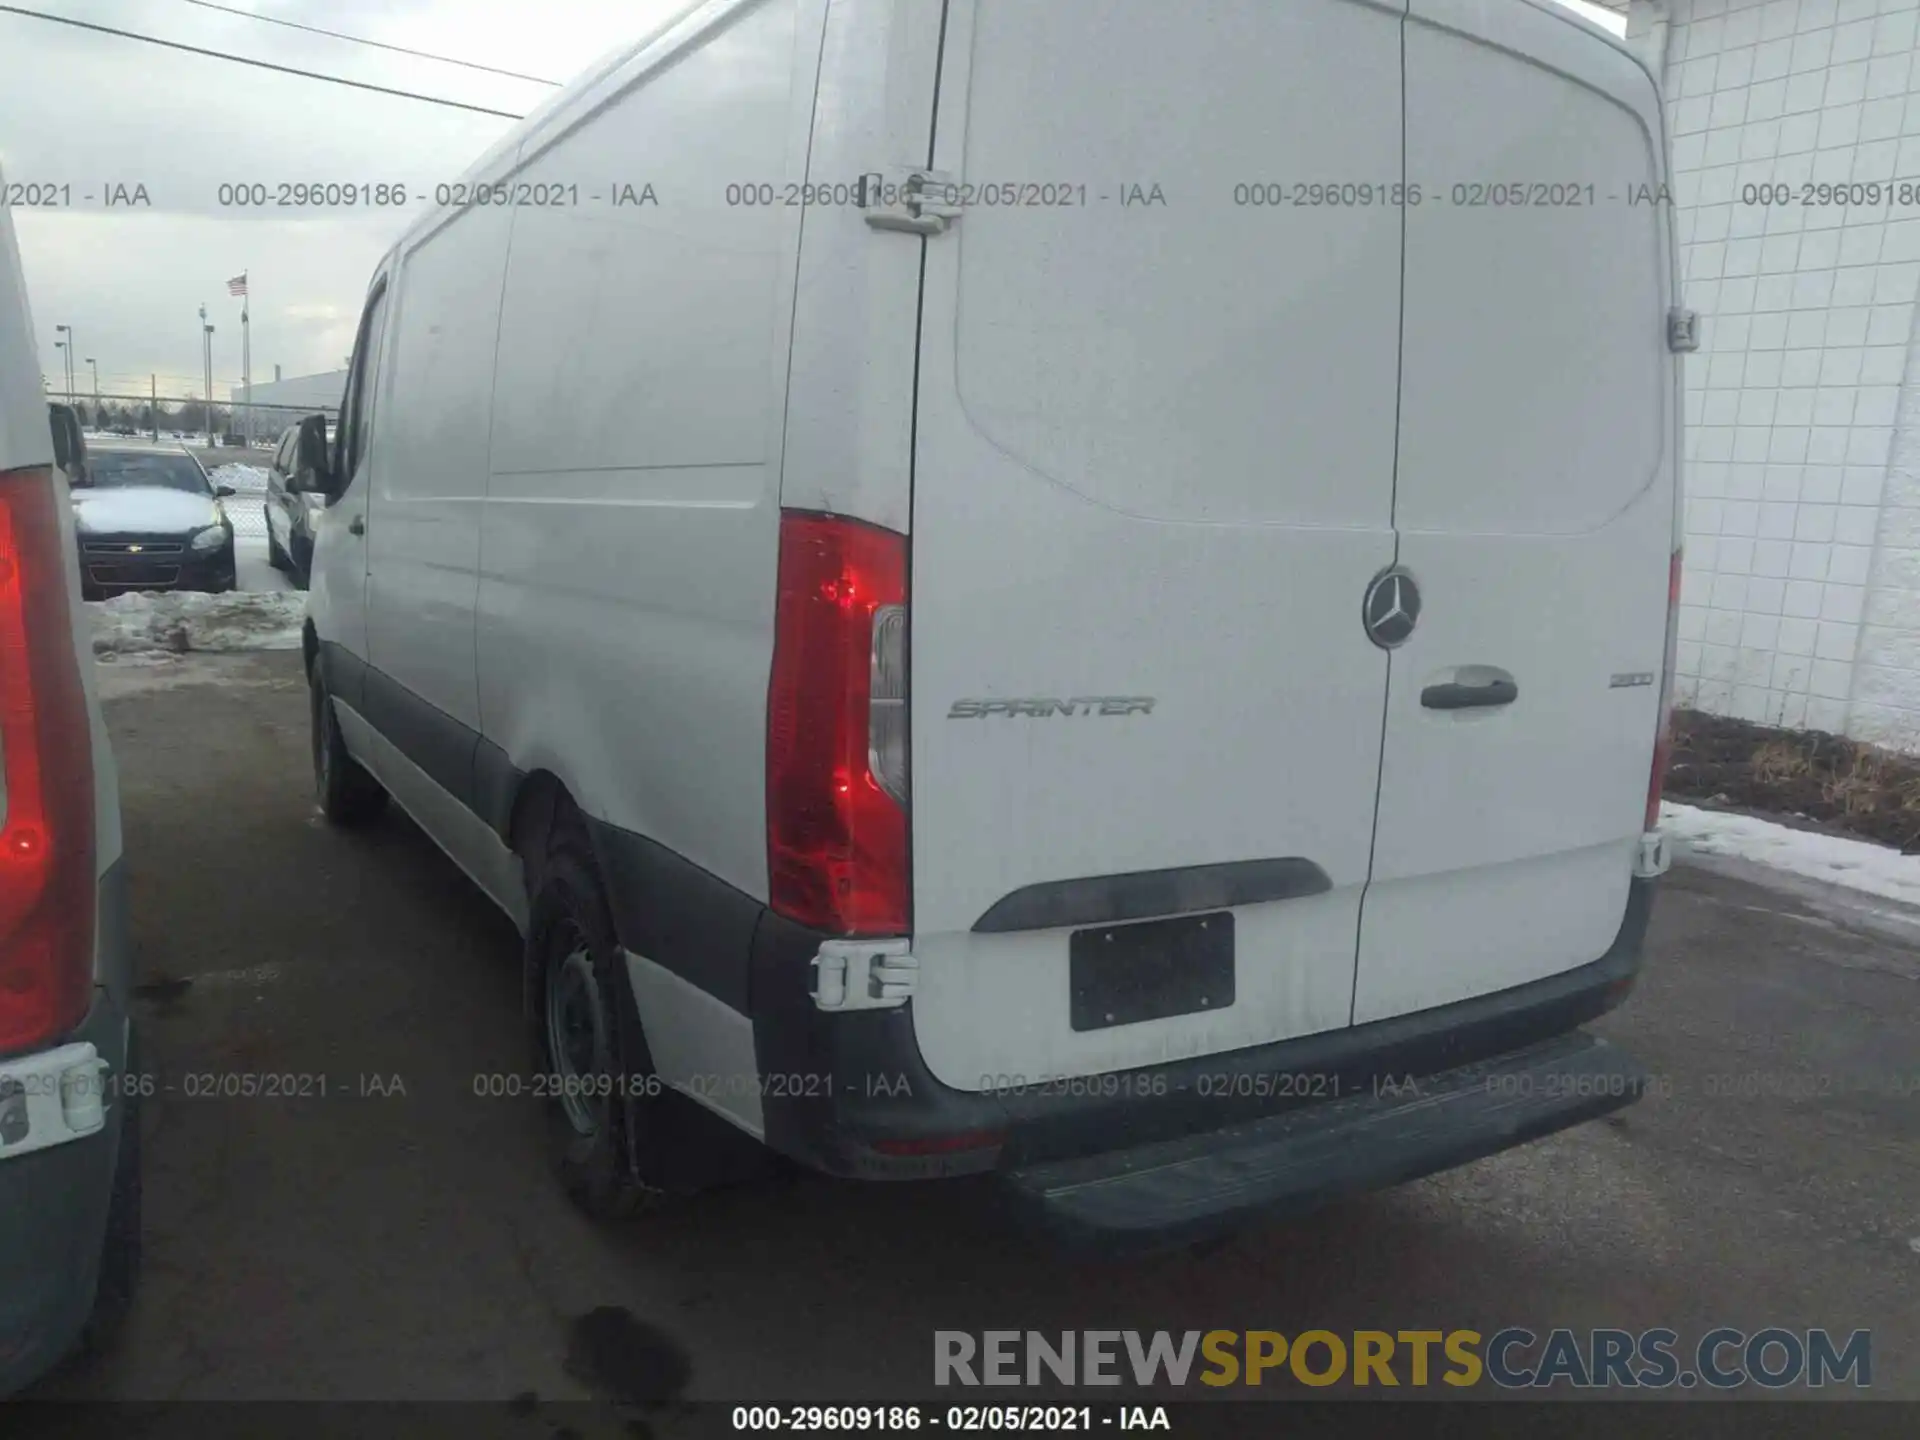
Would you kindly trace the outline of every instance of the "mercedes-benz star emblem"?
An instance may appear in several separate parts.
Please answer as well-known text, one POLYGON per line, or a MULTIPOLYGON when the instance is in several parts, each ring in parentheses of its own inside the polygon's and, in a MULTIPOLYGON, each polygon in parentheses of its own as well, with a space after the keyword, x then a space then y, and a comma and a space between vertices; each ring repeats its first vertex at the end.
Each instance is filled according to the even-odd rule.
POLYGON ((1370 583, 1363 600, 1363 625, 1370 640, 1383 649, 1394 649, 1410 637, 1417 622, 1421 606, 1420 592, 1411 575, 1403 568, 1396 566, 1384 571, 1370 583))

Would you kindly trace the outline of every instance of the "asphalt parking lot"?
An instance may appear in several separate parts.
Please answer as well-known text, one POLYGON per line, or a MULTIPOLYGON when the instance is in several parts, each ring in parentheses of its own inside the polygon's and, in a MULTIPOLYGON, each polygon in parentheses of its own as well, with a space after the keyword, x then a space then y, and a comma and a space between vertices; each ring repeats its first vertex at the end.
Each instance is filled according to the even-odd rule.
POLYGON ((118 667, 101 682, 121 772, 145 1055, 165 1090, 146 1115, 148 1264, 140 1302, 117 1347, 43 1384, 41 1398, 194 1399, 769 1399, 929 1398, 934 1329, 1497 1328, 1669 1327, 1690 1338, 1718 1325, 1871 1329, 1874 1395, 1920 1398, 1920 962, 1911 916, 1679 866, 1656 904, 1646 976, 1628 1006, 1599 1025, 1662 1077, 1664 1092, 1617 1116, 1460 1170, 1199 1252, 1125 1263, 1070 1261, 1002 1227, 981 1184, 880 1188, 796 1176, 719 1194, 613 1230, 595 1229, 548 1181, 534 1102, 476 1097, 474 1077, 525 1070, 514 932, 430 842, 397 812, 361 835, 323 828, 308 796, 306 693, 295 654, 191 657, 170 667, 118 667), (252 1099, 187 1094, 194 1079, 236 1072, 324 1076, 325 1097, 252 1099))

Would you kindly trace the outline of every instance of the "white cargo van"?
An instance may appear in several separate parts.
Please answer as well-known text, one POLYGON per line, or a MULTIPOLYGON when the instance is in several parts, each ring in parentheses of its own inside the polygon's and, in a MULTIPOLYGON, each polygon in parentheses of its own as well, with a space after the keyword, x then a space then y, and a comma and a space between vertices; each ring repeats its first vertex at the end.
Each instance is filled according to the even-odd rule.
POLYGON ((138 1101, 152 1083, 136 1069, 117 772, 95 692, 91 635, 80 597, 80 566, 68 480, 86 469, 84 441, 73 408, 47 403, 10 211, 0 204, 0 1397, 42 1376, 83 1338, 98 1341, 127 1312, 140 1264, 141 1193, 138 1101))
POLYGON ((604 63, 509 135, 400 240, 373 276, 334 450, 310 420, 300 467, 323 493, 306 639, 321 803, 343 823, 396 799, 524 930, 529 1010, 569 1187, 601 1213, 701 1179, 713 1126, 837 1174, 894 1179, 998 1171, 1011 1198, 1070 1236, 1176 1239, 1490 1153, 1627 1103, 1641 1082, 1633 1061, 1576 1028, 1626 995, 1663 856, 1655 826, 1677 560, 1678 311, 1660 98, 1630 52, 1558 8, 1525 0, 711 0, 604 63))

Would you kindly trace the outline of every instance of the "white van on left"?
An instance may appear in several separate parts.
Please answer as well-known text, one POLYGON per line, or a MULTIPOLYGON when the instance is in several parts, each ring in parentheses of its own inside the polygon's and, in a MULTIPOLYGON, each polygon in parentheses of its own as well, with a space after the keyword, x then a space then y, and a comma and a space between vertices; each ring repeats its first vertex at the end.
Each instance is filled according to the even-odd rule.
POLYGON ((117 776, 96 694, 91 643, 84 611, 67 477, 54 465, 54 442, 10 211, 0 207, 0 1396, 21 1389, 81 1343, 97 1342, 127 1308, 140 1254, 139 1126, 117 776))

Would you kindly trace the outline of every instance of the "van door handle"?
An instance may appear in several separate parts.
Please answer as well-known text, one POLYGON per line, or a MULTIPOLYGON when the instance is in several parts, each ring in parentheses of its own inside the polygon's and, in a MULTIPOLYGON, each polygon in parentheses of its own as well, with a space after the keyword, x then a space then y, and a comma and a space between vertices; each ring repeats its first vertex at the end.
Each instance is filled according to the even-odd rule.
POLYGON ((362 516, 356 514, 350 521, 347 527, 349 533, 356 536, 362 536, 365 532, 365 525, 362 516))
POLYGON ((1421 693, 1421 703, 1426 708, 1438 710, 1453 710, 1502 706, 1512 703, 1518 696, 1517 684, 1509 678, 1497 678, 1476 684, 1453 682, 1429 685, 1421 693))

